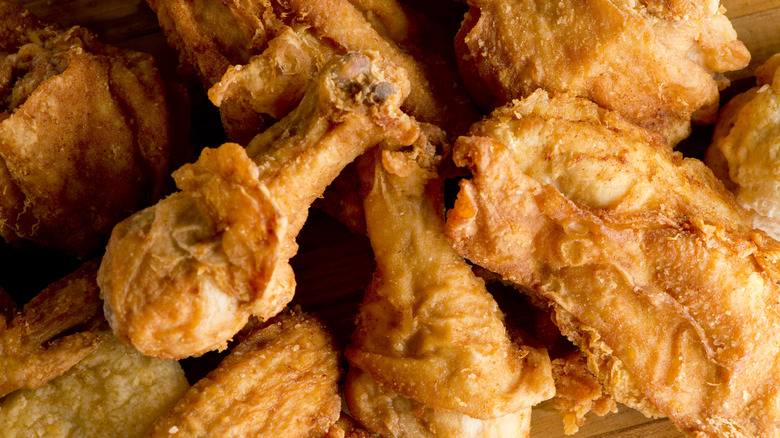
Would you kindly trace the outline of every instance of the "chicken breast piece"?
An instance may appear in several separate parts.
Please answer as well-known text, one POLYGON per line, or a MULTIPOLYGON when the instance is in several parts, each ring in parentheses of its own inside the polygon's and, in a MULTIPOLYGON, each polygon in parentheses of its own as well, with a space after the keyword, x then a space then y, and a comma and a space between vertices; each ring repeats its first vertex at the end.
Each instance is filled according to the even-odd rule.
POLYGON ((470 136, 461 138, 454 147, 455 162, 470 168, 475 176, 463 182, 455 206, 448 214, 446 232, 461 255, 531 291, 548 304, 561 331, 581 349, 590 370, 614 399, 651 415, 667 415, 685 434, 709 436, 775 436, 780 430, 780 339, 778 310, 780 243, 752 227, 748 215, 702 163, 672 152, 661 138, 586 100, 567 95, 550 96, 540 91, 523 100, 495 111, 489 118, 472 127, 470 136))
POLYGON ((541 2, 530 0, 467 0, 470 7, 456 41, 456 48, 465 82, 473 97, 486 111, 532 93, 539 87, 552 93, 569 92, 589 99, 608 109, 616 111, 631 121, 660 134, 672 145, 689 135, 691 122, 713 123, 717 112, 720 89, 729 83, 721 73, 740 69, 748 65, 750 54, 737 36, 718 1, 692 0, 654 0, 638 1, 604 0, 541 2))

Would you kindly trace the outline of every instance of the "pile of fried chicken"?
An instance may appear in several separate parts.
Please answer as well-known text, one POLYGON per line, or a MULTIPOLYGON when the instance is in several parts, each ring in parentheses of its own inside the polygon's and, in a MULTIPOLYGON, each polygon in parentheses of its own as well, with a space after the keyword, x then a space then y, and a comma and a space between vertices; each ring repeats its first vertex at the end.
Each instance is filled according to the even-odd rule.
POLYGON ((86 29, 47 25, 8 0, 0 2, 0 233, 9 244, 21 242, 88 260, 75 272, 49 286, 22 308, 0 290, 0 430, 7 436, 111 436, 436 437, 529 437, 532 407, 552 398, 569 434, 576 433, 590 411, 605 416, 620 403, 651 417, 667 417, 684 435, 699 437, 780 437, 780 166, 780 59, 776 55, 756 71, 757 86, 722 106, 719 94, 730 84, 725 74, 745 68, 751 58, 717 1, 692 0, 588 1, 473 0, 441 5, 466 11, 457 30, 395 0, 147 0, 178 59, 181 79, 194 82, 217 109, 228 142, 189 153, 179 137, 187 128, 185 88, 163 81, 150 55, 105 45, 86 29), (369 239, 376 266, 346 342, 336 340, 323 317, 295 305, 297 239, 314 204, 369 239), (705 164, 673 149, 699 124, 716 126, 705 164), (533 307, 538 333, 514 323, 518 308, 498 304, 492 286, 511 289, 533 307), (179 362, 222 351, 221 362, 196 379, 186 376, 179 362))

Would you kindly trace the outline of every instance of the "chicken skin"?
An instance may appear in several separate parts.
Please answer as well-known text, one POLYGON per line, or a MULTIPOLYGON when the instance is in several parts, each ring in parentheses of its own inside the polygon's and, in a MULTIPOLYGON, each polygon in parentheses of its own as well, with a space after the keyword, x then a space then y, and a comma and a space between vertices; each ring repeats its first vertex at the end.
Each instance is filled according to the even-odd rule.
POLYGON ((721 110, 714 132, 711 144, 705 155, 705 162, 736 196, 740 203, 752 213, 754 226, 767 232, 775 238, 780 240, 780 169, 776 158, 780 150, 780 78, 780 54, 776 54, 756 71, 757 86, 732 98, 721 110))
POLYGON ((581 349, 587 364, 609 396, 648 415, 665 415, 689 436, 780 436, 780 318, 778 311, 780 244, 752 226, 748 215, 701 162, 674 154, 658 135, 632 125, 618 115, 572 95, 549 96, 541 90, 526 99, 496 110, 489 118, 473 126, 469 136, 460 138, 454 147, 454 160, 473 171, 473 178, 463 181, 454 207, 448 214, 446 231, 458 253, 528 291, 548 306, 560 330, 581 349))
POLYGON ((470 7, 456 41, 456 49, 464 80, 474 99, 487 111, 542 88, 552 93, 569 92, 589 99, 608 109, 616 111, 631 121, 660 134, 672 145, 689 135, 691 122, 712 123, 716 116, 720 90, 728 84, 722 73, 741 69, 749 63, 750 55, 737 36, 718 1, 692 0, 650 0, 633 2, 610 0, 540 2, 529 0, 467 0, 470 7))
POLYGON ((0 4, 0 189, 4 195, 0 199, 0 234, 8 242, 30 242, 38 247, 55 250, 72 256, 87 257, 102 250, 114 225, 132 213, 155 202, 169 191, 169 177, 172 162, 183 162, 184 148, 176 142, 175 129, 186 130, 186 124, 179 124, 168 108, 175 102, 167 97, 168 90, 150 55, 101 44, 95 35, 80 27, 64 30, 43 23, 14 3, 2 0, 0 4))
POLYGON ((324 438, 340 417, 341 404, 338 382, 341 374, 339 367, 339 354, 330 336, 315 318, 297 310, 283 312, 265 323, 251 326, 238 344, 216 369, 199 381, 165 414, 156 421, 147 437, 204 437, 208 436, 297 437, 324 438))
POLYGON ((294 295, 295 279, 288 260, 297 252, 296 237, 306 219, 310 205, 349 162, 379 142, 391 137, 402 144, 411 144, 419 135, 416 123, 398 108, 410 89, 402 71, 391 67, 375 54, 353 53, 334 59, 309 86, 306 96, 293 112, 253 140, 246 149, 232 143, 205 150, 198 161, 173 173, 180 191, 121 222, 113 231, 98 277, 107 318, 119 340, 148 355, 174 359, 200 355, 213 349, 224 349, 228 340, 245 325, 250 314, 266 320, 281 311, 294 295))
POLYGON ((350 410, 358 421, 369 430, 385 437, 471 437, 528 436, 531 406, 552 396, 554 392, 550 361, 545 351, 515 344, 509 337, 497 304, 486 290, 483 281, 472 273, 470 266, 457 255, 444 236, 441 203, 441 183, 431 162, 430 152, 419 146, 414 151, 375 151, 361 158, 361 164, 366 166, 363 179, 367 193, 364 199, 368 233, 378 266, 360 309, 357 328, 345 353, 350 364, 345 393, 350 410))
POLYGON ((330 58, 352 51, 374 51, 403 70, 415 91, 403 102, 403 110, 420 120, 462 133, 479 116, 461 83, 448 35, 438 25, 393 0, 368 1, 358 0, 315 1, 309 0, 190 1, 148 0, 169 40, 169 44, 180 53, 182 67, 193 71, 202 81, 212 102, 219 107, 228 137, 243 145, 271 121, 281 118, 298 104, 308 83, 330 58))

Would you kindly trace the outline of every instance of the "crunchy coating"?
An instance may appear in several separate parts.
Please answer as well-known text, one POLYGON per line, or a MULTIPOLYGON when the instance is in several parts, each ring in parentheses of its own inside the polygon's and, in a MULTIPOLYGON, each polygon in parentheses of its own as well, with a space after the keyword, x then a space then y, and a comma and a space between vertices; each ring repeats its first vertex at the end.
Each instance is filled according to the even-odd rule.
POLYGON ((473 127, 470 137, 460 138, 454 149, 455 162, 470 168, 475 176, 462 183, 455 206, 449 213, 446 231, 456 249, 466 258, 535 293, 548 304, 561 331, 581 349, 589 366, 610 396, 649 415, 666 415, 684 432, 693 436, 777 436, 780 432, 780 318, 778 314, 780 243, 750 226, 749 216, 701 162, 674 154, 660 138, 587 101, 567 95, 551 97, 539 91, 527 99, 497 110, 491 117, 473 127))
POLYGON ((92 325, 103 320, 98 288, 95 279, 99 261, 90 261, 74 272, 47 287, 19 311, 15 310, 15 304, 4 291, 0 291, 0 311, 0 376, 0 398, 19 389, 35 389, 65 372, 98 347, 102 341, 101 337, 89 329, 92 325))
POLYGON ((315 1, 307 0, 269 1, 265 0, 210 2, 202 0, 186 2, 166 0, 148 0, 172 46, 180 53, 182 65, 195 71, 209 91, 209 97, 220 109, 228 135, 234 141, 244 144, 272 119, 279 119, 293 108, 303 95, 303 86, 334 56, 353 51, 375 51, 404 71, 416 92, 408 96, 402 108, 418 119, 460 134, 479 117, 460 80, 449 40, 445 31, 425 17, 415 13, 393 0, 366 1, 352 0, 315 1))
POLYGON ((552 396, 554 391, 549 359, 545 351, 518 345, 511 341, 503 322, 503 315, 481 280, 473 274, 468 264, 455 253, 443 234, 443 219, 437 209, 441 182, 430 165, 432 155, 419 146, 412 152, 377 151, 364 157, 368 164, 363 180, 367 193, 364 198, 368 233, 378 266, 358 314, 358 325, 345 353, 350 363, 350 375, 359 370, 365 373, 352 376, 345 392, 350 409, 359 423, 382 436, 489 436, 512 429, 511 436, 523 432, 511 426, 527 426, 531 406, 552 396))
POLYGON ((341 401, 338 382, 341 374, 338 362, 339 354, 330 336, 317 320, 299 311, 286 311, 264 324, 252 329, 215 370, 199 381, 181 398, 171 410, 156 421, 148 437, 185 436, 189 437, 212 436, 324 437, 340 417, 341 401))
POLYGON ((554 406, 562 413, 565 434, 575 434, 585 421, 585 415, 591 412, 601 416, 618 411, 615 401, 603 392, 601 385, 593 374, 588 371, 586 361, 579 352, 575 351, 569 355, 553 360, 552 365, 553 375, 555 380, 556 392, 554 399, 554 406))
POLYGON ((378 384, 367 372, 351 369, 348 375, 345 390, 351 412, 364 423, 365 427, 383 437, 420 437, 487 438, 507 437, 516 438, 526 438, 530 436, 531 407, 522 409, 493 418, 478 419, 459 412, 437 408, 404 396, 378 384))
POLYGON ((151 56, 102 44, 86 29, 75 27, 65 31, 40 23, 26 10, 4 0, 0 4, 0 124, 0 189, 5 194, 0 201, 0 233, 7 241, 28 240, 39 246, 83 257, 102 249, 113 226, 133 212, 155 201, 167 192, 172 148, 165 86, 151 56))
POLYGON ((542 2, 527 0, 468 0, 470 8, 456 40, 456 49, 464 80, 474 99, 487 110, 529 95, 539 87, 552 93, 569 92, 589 99, 608 109, 617 111, 631 121, 660 134, 672 145, 689 135, 691 120, 712 124, 717 113, 719 92, 728 82, 721 73, 741 69, 749 63, 750 55, 737 36, 718 1, 698 0, 647 0, 637 1, 605 0, 542 2))
POLYGON ((780 65, 780 54, 776 54, 756 71, 757 86, 731 99, 721 111, 713 135, 712 142, 705 155, 705 161, 715 173, 736 196, 740 203, 753 213, 753 225, 780 239, 780 167, 777 156, 780 151, 780 65))
POLYGON ((145 437, 154 420, 169 409, 190 387, 178 362, 147 357, 121 344, 108 332, 100 332, 101 336, 106 339, 98 348, 65 373, 35 390, 19 390, 0 400, 0 422, 3 426, 0 435, 6 438, 28 438, 32 437, 49 438, 100 438, 108 435, 130 438, 145 437))
POLYGON ((253 314, 264 320, 277 314, 291 299, 296 285, 289 259, 298 251, 295 239, 308 216, 308 208, 340 171, 362 152, 388 137, 408 145, 419 135, 415 123, 397 108, 409 90, 403 74, 372 55, 354 53, 334 59, 313 81, 299 107, 255 139, 244 149, 236 144, 226 144, 218 148, 205 150, 198 162, 182 167, 173 174, 181 191, 115 226, 97 279, 105 302, 106 316, 118 338, 146 354, 166 358, 181 358, 225 348, 227 342, 253 314))

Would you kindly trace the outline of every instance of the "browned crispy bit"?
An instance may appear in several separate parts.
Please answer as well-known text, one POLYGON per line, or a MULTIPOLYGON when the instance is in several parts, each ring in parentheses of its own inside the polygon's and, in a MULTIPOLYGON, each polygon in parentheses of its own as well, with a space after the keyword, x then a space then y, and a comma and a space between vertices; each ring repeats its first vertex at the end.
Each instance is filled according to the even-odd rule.
POLYGON ((588 371, 585 360, 579 351, 575 351, 569 355, 553 360, 552 365, 553 376, 555 380, 556 392, 554 399, 554 405, 561 413, 563 418, 565 434, 574 434, 584 422, 586 413, 592 412, 602 416, 608 413, 617 411, 616 403, 609 395, 605 394, 596 376, 588 371))
POLYGON ((21 388, 36 388, 66 371, 95 349, 101 341, 101 337, 86 329, 103 321, 98 288, 95 279, 99 262, 95 260, 89 262, 73 273, 47 287, 19 311, 13 311, 15 307, 7 294, 0 293, 0 307, 3 311, 0 320, 0 397, 21 388), (78 329, 83 331, 71 332, 78 329))
POLYGON ((335 425, 341 413, 339 354, 330 336, 316 319, 297 310, 289 310, 252 329, 215 370, 195 384, 174 407, 155 422, 149 437, 188 436, 249 436, 324 437, 335 425))

